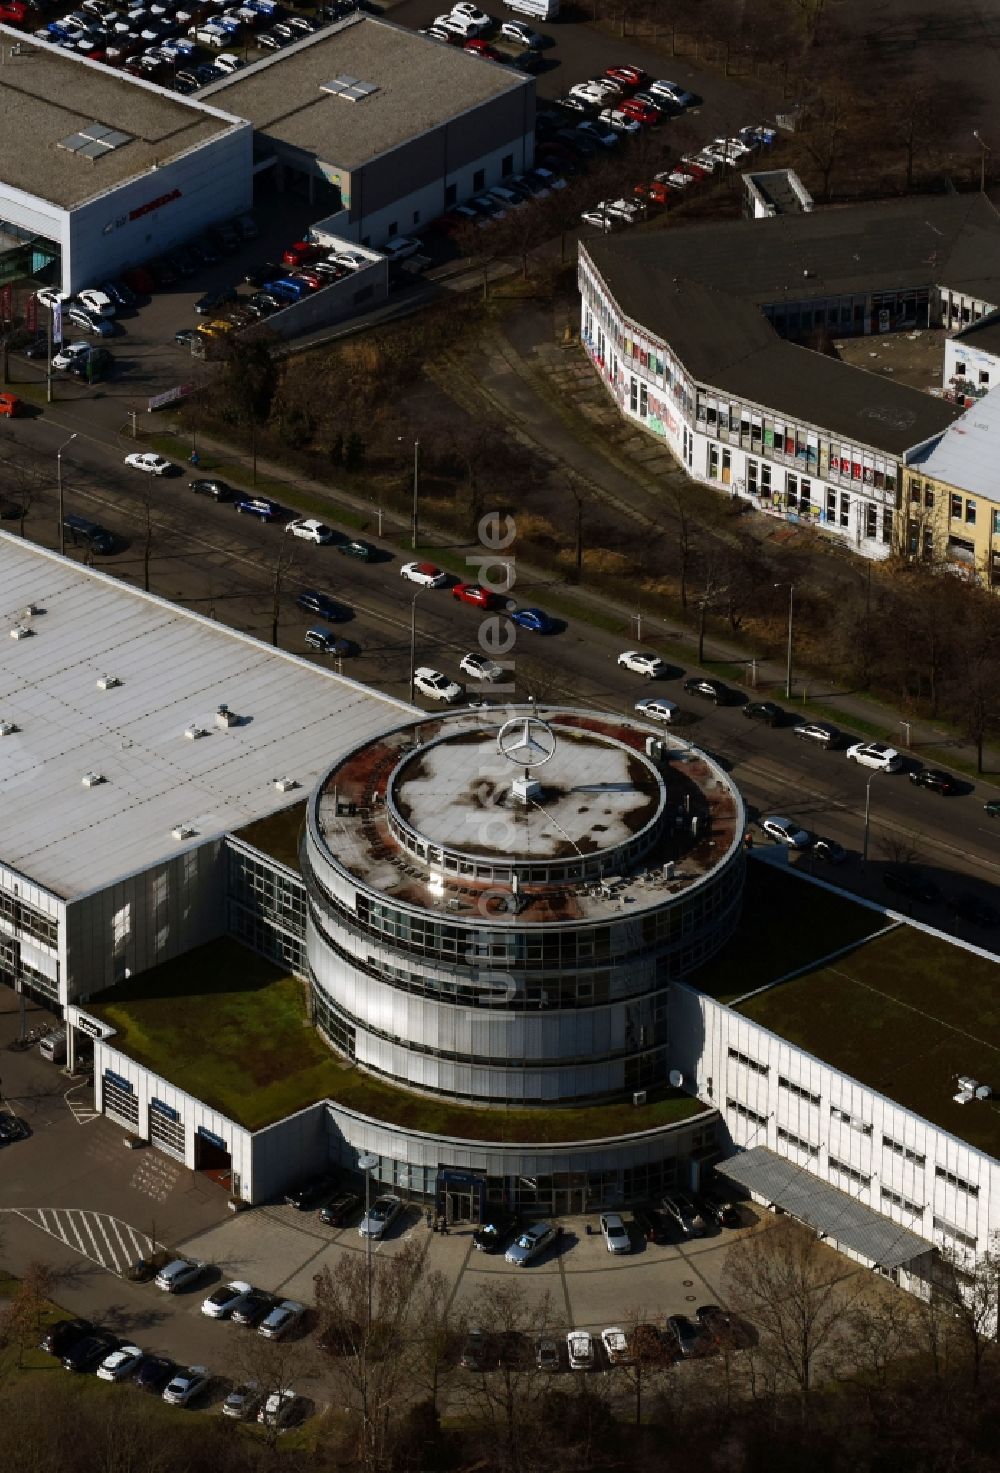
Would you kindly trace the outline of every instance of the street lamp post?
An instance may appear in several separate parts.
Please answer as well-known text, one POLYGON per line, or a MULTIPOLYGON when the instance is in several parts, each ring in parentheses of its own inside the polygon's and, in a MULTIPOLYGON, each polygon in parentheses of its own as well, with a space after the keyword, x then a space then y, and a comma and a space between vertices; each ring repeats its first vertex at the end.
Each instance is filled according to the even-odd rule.
POLYGON ((870 774, 866 784, 866 792, 862 859, 863 863, 867 862, 868 856, 870 821, 870 792, 872 780, 879 774, 879 769, 875 769, 870 774))
POLYGON ((412 550, 416 551, 418 544, 419 520, 418 508, 419 496, 419 457, 420 443, 419 439, 414 439, 413 488, 411 528, 412 535, 411 544, 412 550))
POLYGON ((411 601, 410 640, 409 694, 411 705, 414 699, 415 655, 416 647, 416 625, 415 614, 416 604, 424 588, 418 588, 411 601))
POLYGON ((63 451, 78 436, 75 432, 60 446, 57 452, 57 483, 58 505, 58 539, 59 551, 61 555, 65 555, 64 502, 63 484, 61 464, 63 451))
MULTIPOLYGON (((364 1153, 358 1157, 358 1167, 365 1175, 365 1214, 366 1228, 370 1228, 368 1221, 370 1202, 370 1192, 371 1172, 379 1165, 379 1157, 371 1153, 364 1153)), ((366 1341, 370 1337, 372 1317, 372 1281, 371 1236, 370 1231, 366 1231, 367 1320, 366 1325, 367 1334, 366 1341)))
MULTIPOLYGON (((788 582, 789 596, 787 630, 785 698, 790 701, 792 694, 793 642, 794 600, 794 583, 788 582)), ((778 589, 783 584, 777 583, 773 586, 778 589)))

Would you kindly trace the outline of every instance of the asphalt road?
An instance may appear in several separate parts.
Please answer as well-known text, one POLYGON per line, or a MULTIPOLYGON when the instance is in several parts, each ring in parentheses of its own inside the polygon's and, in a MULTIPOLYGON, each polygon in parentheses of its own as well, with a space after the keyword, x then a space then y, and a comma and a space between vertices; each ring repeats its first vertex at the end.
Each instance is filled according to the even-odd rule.
MULTIPOLYGON (((77 437, 65 448, 62 461, 66 507, 96 518, 132 540, 127 549, 100 566, 141 586, 147 513, 152 521, 151 590, 264 639, 270 639, 275 568, 285 535, 280 530, 237 515, 231 506, 191 495, 187 476, 153 479, 125 469, 121 461, 133 442, 87 425, 85 403, 81 414, 61 405, 32 420, 5 421, 0 448, 5 481, 16 485, 24 466, 47 479, 31 505, 27 534, 47 546, 57 545, 57 505, 52 483, 57 449, 75 429, 77 437)), ((680 733, 712 751, 730 767, 753 811, 783 813, 812 830, 836 838, 857 856, 861 850, 868 771, 795 738, 789 730, 773 730, 744 719, 738 706, 719 708, 680 691, 680 676, 652 684, 617 667, 617 654, 632 640, 576 621, 548 638, 520 632, 511 662, 519 693, 624 712, 655 688, 679 703, 686 715, 680 733)), ((441 590, 418 590, 398 573, 408 554, 384 543, 384 561, 363 565, 333 550, 296 541, 292 566, 281 579, 279 644, 304 655, 303 632, 317 620, 296 609, 293 599, 302 587, 314 587, 349 605, 352 615, 337 631, 359 644, 360 654, 343 662, 344 673, 403 697, 408 691, 410 626, 415 596, 416 660, 457 677, 460 656, 476 648, 482 615, 441 590)), ((981 783, 962 795, 946 798, 913 787, 903 774, 875 774, 871 782, 871 857, 865 871, 856 856, 828 876, 883 901, 884 839, 911 848, 947 892, 968 887, 1000 900, 1000 831, 981 806, 996 790, 981 783)), ((527 580, 512 589, 518 603, 545 606, 547 586, 527 580)), ((948 926, 943 907, 918 907, 921 919, 948 926)), ((991 933, 977 927, 964 930, 976 943, 991 945, 991 933)), ((644 645, 656 649, 656 629, 650 629, 644 645)))

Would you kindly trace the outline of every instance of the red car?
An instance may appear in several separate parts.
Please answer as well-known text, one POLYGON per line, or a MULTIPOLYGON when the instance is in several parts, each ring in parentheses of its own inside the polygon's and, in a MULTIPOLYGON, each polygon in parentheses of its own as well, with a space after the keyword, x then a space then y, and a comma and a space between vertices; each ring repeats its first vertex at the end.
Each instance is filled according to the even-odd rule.
POLYGON ((481 608, 490 609, 494 607, 498 601, 493 593, 477 584, 460 583, 452 589, 453 597, 461 601, 481 608))
POLYGON ((626 99, 620 103, 619 110, 626 116, 633 119, 646 126, 654 125, 660 122, 661 116, 659 109, 633 99, 626 99))
POLYGON ((301 266, 307 262, 316 258, 320 253, 320 248, 306 241, 299 241, 283 251, 281 259, 283 264, 293 267, 301 266))
POLYGON ((629 65, 622 65, 606 68, 604 75, 608 79, 620 83, 629 88, 639 88, 647 79, 647 75, 642 69, 629 65))
POLYGON ((503 59, 489 42, 476 38, 464 41, 462 49, 484 59, 499 62, 503 59))
POLYGON ((640 184, 635 186, 634 193, 636 197, 649 203, 666 207, 669 203, 674 192, 669 186, 662 182, 654 181, 647 184, 640 184))
POLYGON ((0 22, 16 27, 25 24, 27 20, 27 7, 18 0, 4 0, 0 5, 0 22))
POLYGON ((293 279, 300 279, 306 283, 311 289, 318 290, 324 285, 328 283, 330 279, 306 268, 302 268, 293 273, 293 279))

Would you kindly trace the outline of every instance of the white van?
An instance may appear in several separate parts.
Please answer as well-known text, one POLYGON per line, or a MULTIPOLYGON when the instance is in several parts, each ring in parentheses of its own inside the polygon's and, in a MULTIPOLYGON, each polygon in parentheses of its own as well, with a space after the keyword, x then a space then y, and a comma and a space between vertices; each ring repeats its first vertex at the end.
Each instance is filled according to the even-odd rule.
POLYGON ((680 708, 674 703, 662 697, 651 697, 641 699, 635 703, 635 709, 638 714, 650 720, 666 723, 676 720, 680 708))
POLYGON ((39 1043, 39 1051, 42 1057, 51 1062, 60 1063, 66 1061, 67 1051, 67 1039, 66 1030, 62 1028, 53 1031, 44 1036, 39 1043))
POLYGON ((559 0, 503 0, 505 8, 536 19, 548 21, 557 18, 559 11, 559 0))

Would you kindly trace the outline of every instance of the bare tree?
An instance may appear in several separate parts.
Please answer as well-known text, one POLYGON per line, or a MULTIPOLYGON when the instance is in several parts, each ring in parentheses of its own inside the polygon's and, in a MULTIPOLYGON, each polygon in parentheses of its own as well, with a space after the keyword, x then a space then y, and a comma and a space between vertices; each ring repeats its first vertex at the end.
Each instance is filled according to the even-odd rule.
POLYGON ((489 1351, 482 1371, 475 1373, 469 1396, 479 1425, 494 1444, 503 1450, 503 1466, 514 1473, 525 1466, 529 1459, 530 1440, 528 1436, 539 1396, 547 1387, 547 1373, 539 1370, 535 1360, 535 1341, 552 1323, 551 1299, 547 1292, 536 1302, 529 1301, 521 1284, 502 1278, 497 1284, 481 1288, 470 1306, 470 1321, 482 1329, 489 1351))
POLYGON ((28 1344, 36 1342, 41 1326, 42 1315, 48 1307, 53 1291, 56 1275, 53 1266, 34 1259, 29 1263, 9 1303, 0 1328, 0 1337, 3 1343, 17 1345, 17 1368, 22 1368, 24 1350, 28 1344))
MULTIPOLYGON (((316 1378, 315 1351, 300 1338, 267 1339, 252 1331, 235 1331, 236 1347, 233 1362, 239 1384, 252 1389, 260 1406, 265 1406, 269 1398, 290 1390, 301 1396, 301 1386, 316 1378)), ((262 1424, 262 1434, 265 1441, 272 1449, 276 1447, 282 1430, 274 1419, 262 1424)))
POLYGON ((286 537, 278 544, 277 555, 275 560, 272 584, 271 629, 272 646, 277 647, 279 640, 279 626, 281 607, 281 598, 286 577, 294 564, 295 556, 294 540, 286 537))
POLYGON ((966 1357, 972 1389, 979 1387, 988 1343, 996 1343, 1000 1329, 1000 1234, 994 1234, 986 1251, 980 1254, 941 1250, 937 1266, 936 1295, 945 1306, 966 1357))
POLYGON ((861 1275, 823 1247, 812 1232, 784 1216, 771 1225, 751 1233, 733 1246, 727 1256, 724 1273, 730 1306, 757 1326, 761 1332, 760 1354, 769 1361, 779 1382, 795 1388, 805 1407, 812 1390, 818 1357, 828 1350, 862 1289, 861 1275))

